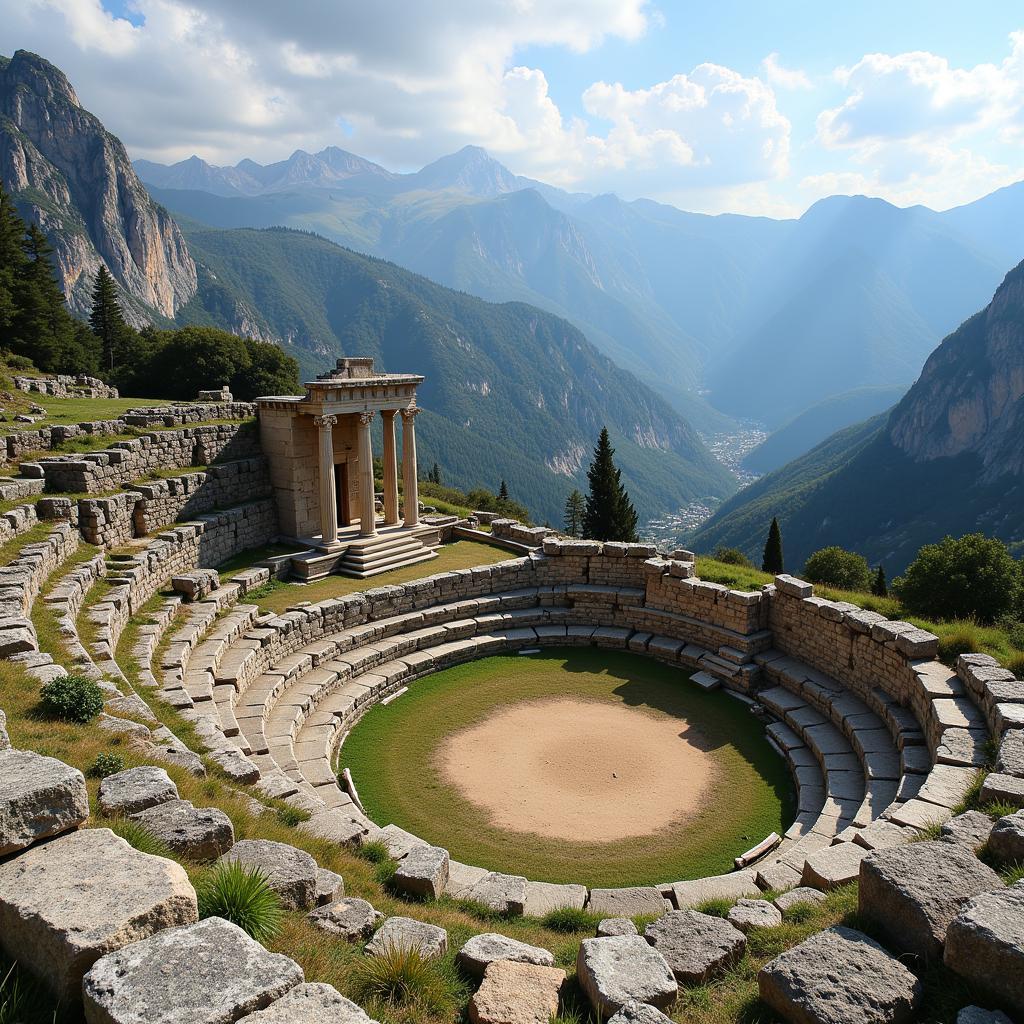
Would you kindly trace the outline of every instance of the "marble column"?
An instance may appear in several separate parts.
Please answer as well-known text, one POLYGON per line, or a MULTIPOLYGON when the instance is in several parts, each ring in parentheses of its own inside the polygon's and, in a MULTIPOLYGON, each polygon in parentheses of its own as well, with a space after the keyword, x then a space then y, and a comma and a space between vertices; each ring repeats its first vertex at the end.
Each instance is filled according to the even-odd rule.
POLYGON ((418 511, 418 484, 415 435, 415 417, 421 410, 415 407, 400 410, 403 420, 403 477, 404 499, 404 524, 406 528, 416 526, 419 520, 418 511))
POLYGON ((374 411, 367 411, 359 414, 357 433, 358 441, 359 493, 360 503, 360 535, 366 537, 376 535, 375 514, 375 494, 373 470, 373 461, 370 428, 374 415, 374 411))
POLYGON ((333 438, 333 429, 338 417, 331 415, 313 417, 319 432, 320 523, 321 527, 322 545, 326 550, 338 547, 338 523, 333 438))
POLYGON ((381 411, 383 430, 383 474, 384 520, 386 526, 396 525, 399 521, 399 511, 395 419, 397 410, 385 410, 381 411))

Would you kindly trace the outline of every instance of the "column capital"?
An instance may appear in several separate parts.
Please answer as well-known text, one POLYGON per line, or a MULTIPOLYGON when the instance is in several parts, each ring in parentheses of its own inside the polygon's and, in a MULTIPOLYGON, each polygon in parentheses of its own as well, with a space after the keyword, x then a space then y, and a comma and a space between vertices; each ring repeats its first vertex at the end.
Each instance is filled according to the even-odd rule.
POLYGON ((401 415, 404 420, 408 421, 412 419, 422 411, 419 407, 412 407, 404 408, 400 410, 401 415))
POLYGON ((371 409, 370 411, 364 411, 359 414, 359 420, 362 425, 365 426, 369 425, 372 421, 375 414, 371 409))
POLYGON ((322 429, 327 428, 332 428, 337 422, 337 415, 323 415, 321 416, 314 416, 314 423, 322 429))

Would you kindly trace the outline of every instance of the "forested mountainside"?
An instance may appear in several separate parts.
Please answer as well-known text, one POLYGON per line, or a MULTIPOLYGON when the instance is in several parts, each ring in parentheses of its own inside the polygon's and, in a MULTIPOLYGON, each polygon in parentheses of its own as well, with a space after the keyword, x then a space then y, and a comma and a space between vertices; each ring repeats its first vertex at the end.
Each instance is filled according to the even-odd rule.
POLYGON ((200 269, 199 290, 180 318, 277 339, 310 370, 326 366, 338 353, 373 355, 384 368, 422 373, 421 464, 439 463, 445 482, 467 488, 482 484, 494 488, 505 478, 513 497, 524 502, 538 519, 560 523, 566 496, 574 486, 583 486, 592 448, 603 423, 609 427, 629 491, 642 517, 677 508, 701 496, 726 496, 735 489, 735 481, 707 450, 694 430, 662 398, 598 352, 576 328, 559 318, 522 303, 493 304, 449 289, 387 262, 353 253, 316 236, 285 229, 215 231, 189 228, 186 236, 200 269))
POLYGON ((159 200, 178 213, 220 227, 285 225, 315 231, 348 247, 392 260, 447 285, 496 301, 521 299, 568 318, 600 349, 660 392, 700 429, 715 432, 742 418, 760 420, 774 430, 820 402, 860 387, 908 388, 936 343, 989 298, 1008 267, 1024 257, 1024 238, 990 229, 993 219, 1019 223, 1024 213, 1024 191, 1008 190, 945 214, 918 207, 903 209, 866 197, 832 197, 816 204, 797 220, 691 214, 651 201, 575 195, 515 176, 481 150, 471 147, 409 175, 396 175, 348 153, 354 172, 335 150, 294 156, 259 172, 265 182, 230 188, 230 181, 259 167, 246 160, 234 168, 215 168, 194 159, 169 168, 139 164, 159 200))
POLYGON ((196 291, 196 270, 179 229, 168 212, 156 204, 138 178, 122 144, 92 114, 82 108, 71 84, 58 68, 36 55, 19 49, 11 59, 0 57, 0 184, 13 197, 21 215, 41 225, 53 247, 58 277, 73 312, 88 311, 95 274, 104 264, 122 288, 128 317, 136 323, 148 322, 155 316, 171 319, 196 291))
POLYGON ((1024 542, 1024 262, 1009 273, 987 307, 960 326, 930 355, 918 380, 892 412, 836 434, 810 452, 732 497, 695 535, 694 541, 703 551, 727 543, 757 556, 772 515, 778 515, 786 542, 787 565, 797 571, 809 553, 831 543, 853 548, 891 572, 902 570, 922 543, 979 530, 1019 548, 1024 542))

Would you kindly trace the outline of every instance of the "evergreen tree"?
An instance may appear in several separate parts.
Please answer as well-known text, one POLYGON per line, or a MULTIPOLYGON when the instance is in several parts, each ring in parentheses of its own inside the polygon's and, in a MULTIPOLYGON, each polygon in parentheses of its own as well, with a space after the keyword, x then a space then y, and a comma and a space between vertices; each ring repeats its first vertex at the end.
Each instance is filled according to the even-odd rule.
POLYGON ((6 338, 10 336, 20 302, 20 294, 24 272, 27 262, 22 243, 25 233, 25 225, 18 214, 10 197, 0 186, 0 337, 6 338))
POLYGON ((103 369, 110 375, 116 366, 130 358, 134 333, 125 321, 118 299, 115 282, 105 266, 101 265, 95 280, 89 324, 90 328, 101 344, 103 369))
POLYGON ((883 597, 888 597, 888 586, 885 572, 883 566, 879 564, 871 586, 871 593, 876 596, 883 597))
POLYGON ((428 481, 435 484, 440 485, 441 483, 441 472, 438 464, 435 460, 428 474, 428 481))
POLYGON ((586 513, 586 505, 583 495, 578 489, 574 489, 567 499, 564 514, 564 530, 567 535, 573 538, 578 538, 582 537, 584 520, 586 513))
POLYGON ((499 502, 504 502, 509 500, 509 494, 506 481, 502 478, 498 494, 498 498, 499 502))
POLYGON ((762 570, 772 574, 780 574, 784 572, 784 562, 782 537, 777 518, 773 517, 764 549, 762 564, 762 570))
POLYGON ((583 527, 584 537, 604 541, 637 542, 637 514, 621 481, 621 474, 614 462, 614 450, 611 446, 607 428, 602 429, 592 462, 588 470, 589 492, 587 496, 583 527))

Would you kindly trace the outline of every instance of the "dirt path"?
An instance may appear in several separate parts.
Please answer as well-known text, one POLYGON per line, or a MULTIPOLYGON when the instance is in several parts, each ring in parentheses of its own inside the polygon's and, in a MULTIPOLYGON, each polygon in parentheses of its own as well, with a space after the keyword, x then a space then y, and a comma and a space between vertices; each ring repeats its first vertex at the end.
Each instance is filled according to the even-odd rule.
POLYGON ((716 772, 712 756, 700 747, 701 731, 681 719, 610 703, 577 699, 551 699, 519 703, 449 737, 439 749, 439 766, 445 780, 484 812, 493 826, 560 839, 599 842, 648 835, 685 818, 699 808, 716 772))

